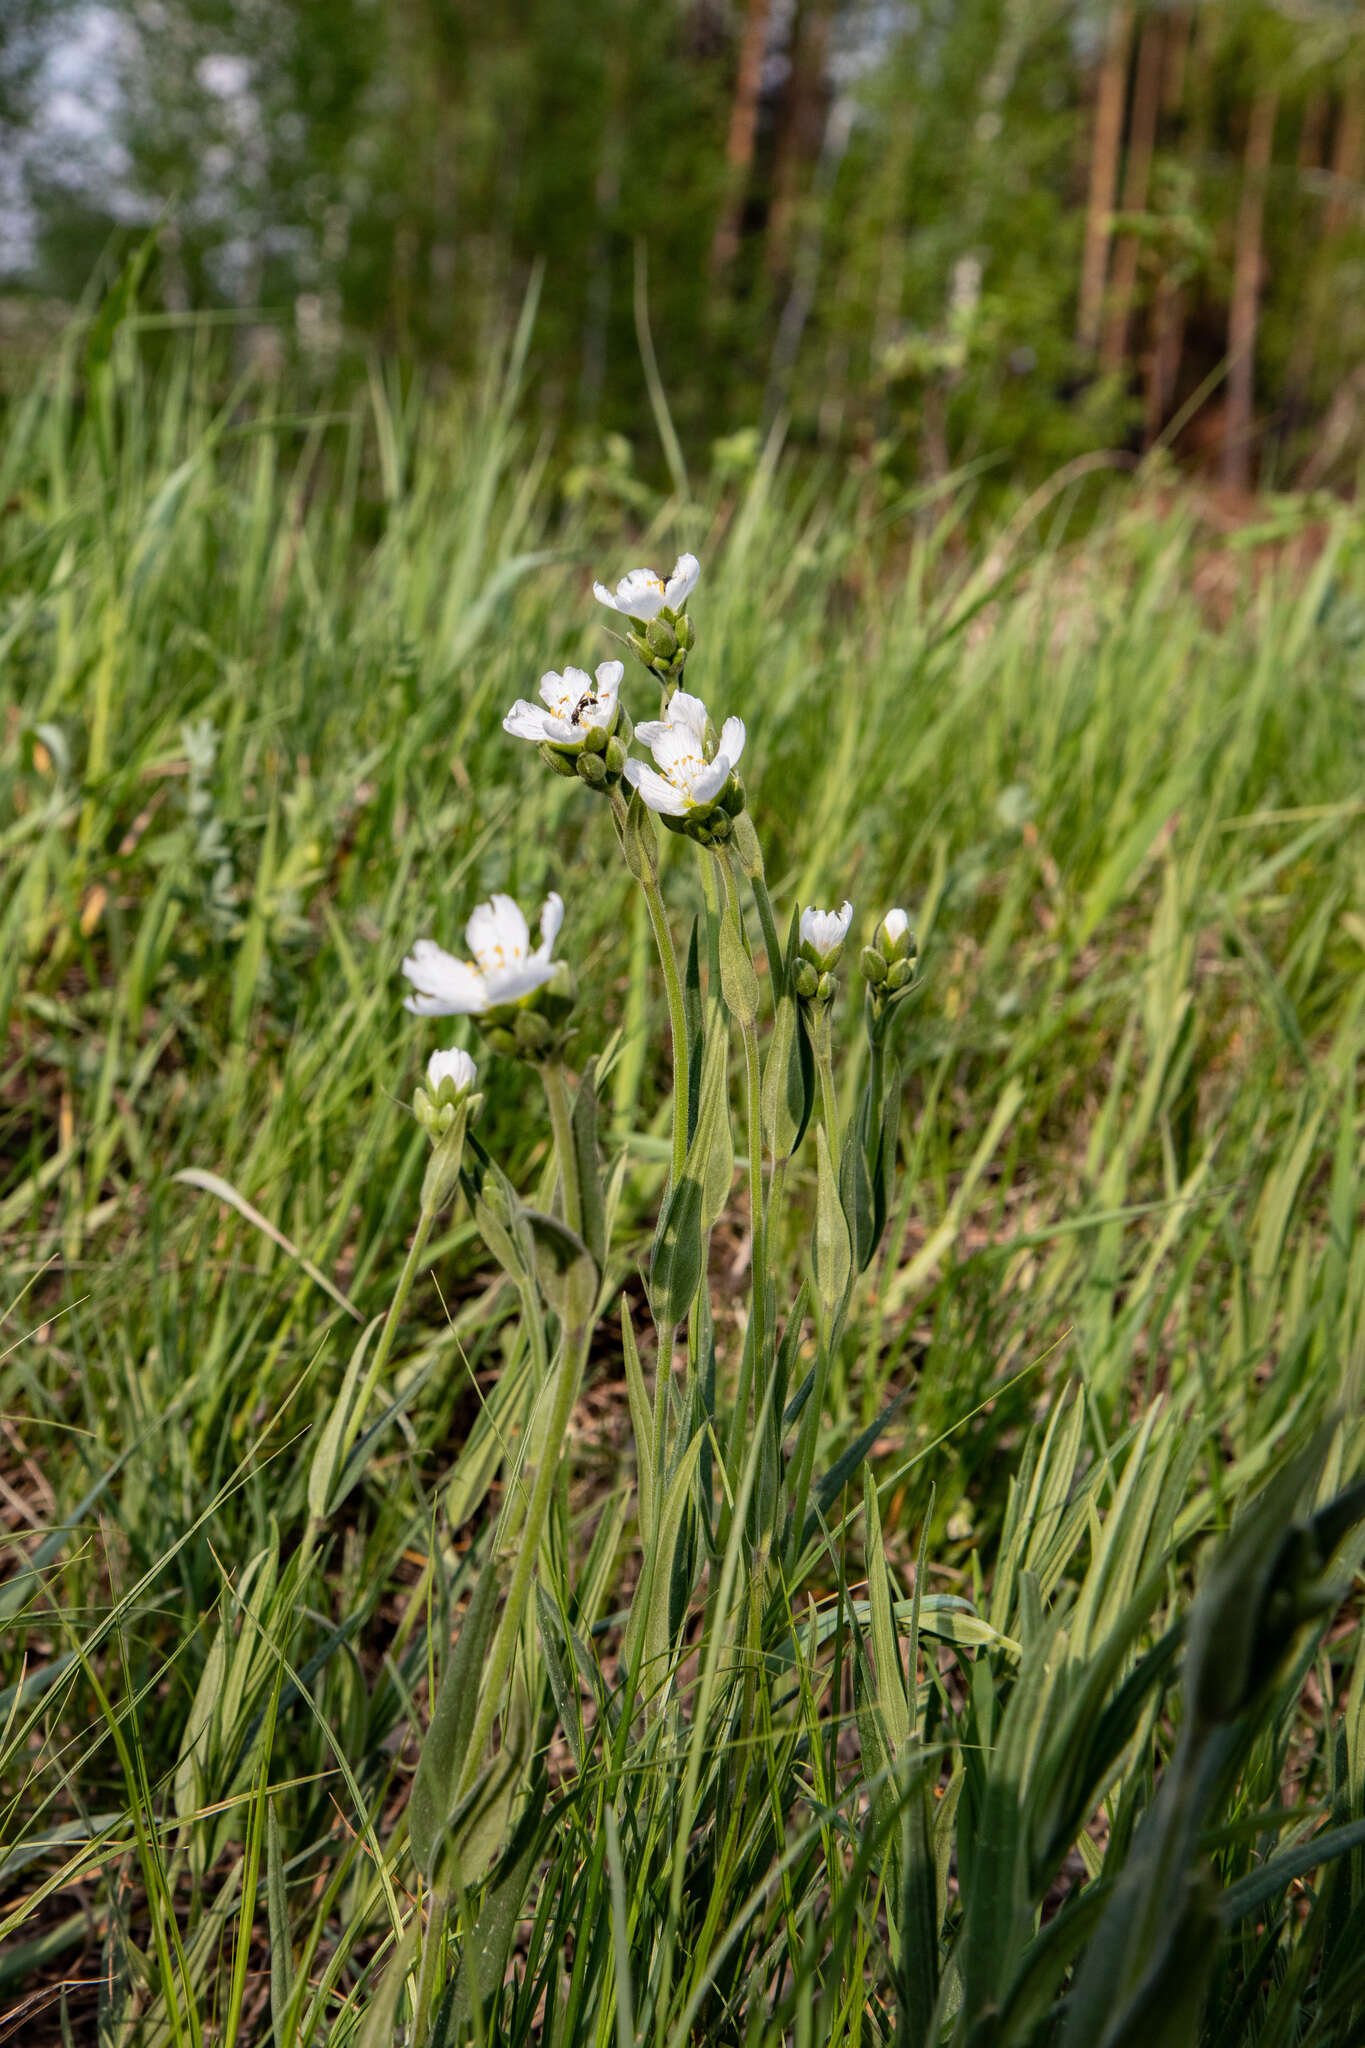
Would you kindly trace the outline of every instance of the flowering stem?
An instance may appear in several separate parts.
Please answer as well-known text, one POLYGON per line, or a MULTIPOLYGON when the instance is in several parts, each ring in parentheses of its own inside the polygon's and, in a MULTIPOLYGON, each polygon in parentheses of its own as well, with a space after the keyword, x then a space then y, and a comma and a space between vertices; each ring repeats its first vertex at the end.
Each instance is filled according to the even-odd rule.
MULTIPOLYGON (((752 1014, 739 1017, 745 1053, 747 1122, 751 1219, 751 1369, 759 1385, 763 1383, 766 1346, 767 1270, 766 1223, 763 1181, 760 1066, 756 1023, 752 1014)), ((737 940, 742 943, 739 896, 734 869, 724 849, 717 854, 726 892, 726 913, 734 923, 737 940)), ((742 1388, 731 1423, 730 1449, 737 1447, 744 1424, 749 1388, 742 1388)))
POLYGON ((837 1168, 840 1157, 841 1137, 833 1071, 831 1005, 821 1003, 816 1012, 814 1037, 817 1069, 821 1095, 821 1108, 832 1161, 837 1168))
MULTIPOLYGON (((674 1074, 672 1135, 672 1185, 678 1184, 686 1160, 689 1087, 689 1049, 682 986, 667 914, 657 879, 646 867, 638 875, 654 934, 664 980, 670 1016, 674 1074)), ((624 836, 627 808, 619 790, 612 792, 613 813, 619 834, 624 836)))
POLYGON ((559 1061, 547 1061, 541 1069, 557 1152, 565 1222, 576 1234, 581 1233, 582 1215, 577 1156, 574 1148, 571 1116, 563 1066, 559 1061))
POLYGON ((774 993, 774 1002, 780 988, 783 969, 783 957, 781 944, 764 875, 760 870, 751 877, 751 884, 763 932, 765 948, 767 952, 769 977, 774 993))

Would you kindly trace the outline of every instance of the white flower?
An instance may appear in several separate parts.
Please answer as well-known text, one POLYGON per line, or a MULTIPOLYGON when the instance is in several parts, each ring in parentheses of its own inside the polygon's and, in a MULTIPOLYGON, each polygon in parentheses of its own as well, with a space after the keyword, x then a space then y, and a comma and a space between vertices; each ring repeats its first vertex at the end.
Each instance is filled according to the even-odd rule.
POLYGON ((552 891, 543 905, 540 918, 541 945, 532 951, 526 920, 513 898, 499 893, 473 910, 465 930, 473 960, 460 960, 429 940, 418 940, 401 969, 417 991, 405 999, 405 1007, 417 1015, 482 1014, 498 1006, 514 1003, 551 980, 555 972, 551 951, 564 916, 562 897, 552 891))
POLYGON ((474 1088, 477 1076, 475 1063, 468 1052, 458 1048, 434 1051, 427 1064, 427 1084, 432 1095, 437 1096, 444 1081, 451 1081, 457 1096, 468 1094, 474 1088))
POLYGON ((581 669, 569 667, 561 674, 553 670, 540 677, 539 692, 545 708, 519 699, 502 721, 504 729, 514 736, 563 746, 581 742, 592 728, 612 729, 617 719, 619 692, 624 673, 623 663, 616 659, 599 665, 594 678, 581 669))
POLYGON ((656 766, 655 770, 633 759, 626 762, 624 775, 650 808, 667 817, 684 817, 694 810, 709 808, 721 796, 743 751, 747 734, 742 719, 729 717, 721 730, 713 759, 707 756, 709 717, 702 701, 679 690, 672 698, 664 719, 643 724, 637 730, 650 746, 656 766))
POLYGON ((853 905, 846 900, 839 911, 823 911, 813 908, 803 909, 800 919, 799 932, 800 941, 816 959, 823 961, 837 952, 847 934, 853 915, 853 905))
POLYGON ((603 604, 630 618, 646 623, 654 619, 664 607, 674 612, 681 610, 700 576, 700 563, 694 555, 685 552, 679 558, 667 583, 651 569, 637 569, 628 573, 617 586, 615 593, 599 581, 593 584, 594 596, 603 604))

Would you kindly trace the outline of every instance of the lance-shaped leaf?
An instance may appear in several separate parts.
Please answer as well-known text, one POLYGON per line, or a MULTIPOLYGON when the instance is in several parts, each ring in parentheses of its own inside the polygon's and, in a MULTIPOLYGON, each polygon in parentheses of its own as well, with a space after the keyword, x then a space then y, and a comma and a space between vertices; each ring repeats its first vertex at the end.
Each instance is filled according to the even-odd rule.
POLYGON ((572 1121, 572 1137, 578 1172, 583 1239, 599 1271, 605 1270, 607 1246, 605 1207, 598 1148, 599 1100, 596 1088, 596 1061, 589 1061, 580 1078, 575 1099, 572 1121))
POLYGON ((596 1263, 582 1239, 559 1219, 528 1208, 522 1212, 531 1237, 539 1285, 544 1299, 568 1330, 579 1330, 591 1321, 597 1298, 600 1274, 596 1263))
POLYGON ((725 1001, 733 1016, 743 1025, 751 1025, 758 1014, 758 979, 737 914, 732 907, 727 906, 721 920, 719 939, 721 982, 725 1001))

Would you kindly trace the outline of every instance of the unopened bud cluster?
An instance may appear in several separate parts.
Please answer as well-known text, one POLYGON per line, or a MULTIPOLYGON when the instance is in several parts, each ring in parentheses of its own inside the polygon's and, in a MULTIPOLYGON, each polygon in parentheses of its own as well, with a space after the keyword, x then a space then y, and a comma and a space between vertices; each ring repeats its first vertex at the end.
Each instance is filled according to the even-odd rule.
POLYGON ((853 916, 853 906, 847 900, 837 912, 808 908, 802 911, 799 928, 799 950, 794 972, 797 996, 808 1005, 828 1006, 833 1000, 837 989, 835 971, 842 955, 844 941, 853 916))
POLYGON ((447 1135, 462 1115, 466 1123, 475 1121, 482 1106, 482 1097, 475 1092, 477 1073, 473 1058, 461 1048, 433 1052, 428 1062, 425 1087, 419 1085, 415 1092, 413 1107, 416 1119, 435 1144, 447 1135))
POLYGON ((687 657, 695 643, 695 634, 690 619, 685 612, 678 614, 665 609, 646 625, 634 625, 627 635, 627 643, 646 669, 653 673, 669 694, 680 685, 687 657))
POLYGON ((541 757, 552 770, 565 777, 581 779, 593 789, 606 793, 620 785, 632 733, 629 718, 622 709, 619 715, 621 729, 608 732, 600 727, 589 728, 581 742, 565 746, 548 740, 541 743, 539 750, 541 757))
POLYGON ((917 942, 905 910, 893 907, 881 920, 870 944, 863 949, 860 965, 874 1010, 878 1015, 913 984, 917 966, 917 942))

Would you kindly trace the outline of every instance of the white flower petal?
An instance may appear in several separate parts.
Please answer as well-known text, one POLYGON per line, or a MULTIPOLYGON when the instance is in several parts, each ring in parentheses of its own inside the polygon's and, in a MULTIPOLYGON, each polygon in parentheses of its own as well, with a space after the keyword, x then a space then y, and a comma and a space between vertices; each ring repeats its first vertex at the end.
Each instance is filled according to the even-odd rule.
POLYGON ((542 957, 548 959, 555 940, 562 926, 564 915, 564 905, 562 897, 556 892, 551 891, 547 896, 540 913, 540 929, 542 944, 539 950, 542 957))
POLYGON ((642 568, 630 571, 617 586, 616 597, 617 609, 635 619, 647 622, 655 618, 665 602, 665 586, 663 580, 652 569, 642 568))
POLYGON ((626 762, 625 775, 647 806, 661 815, 682 817, 690 807, 688 800, 680 791, 651 768, 633 759, 626 762))
POLYGON ((690 791, 693 803, 699 806, 713 801, 725 787, 732 770, 732 762, 722 751, 713 762, 705 766, 691 781, 690 791))
POLYGON ((460 1048, 434 1051, 427 1064, 427 1082, 434 1095, 444 1080, 451 1080, 458 1092, 463 1093, 472 1089, 476 1080, 475 1062, 467 1051, 460 1048))
POLYGON ((811 906, 802 911, 800 922, 800 938, 818 957, 832 954, 842 944, 852 917, 852 904, 846 901, 839 911, 823 911, 811 906))
POLYGON ((676 611, 683 606, 698 580, 700 573, 700 563, 692 553, 684 553, 679 557, 666 586, 665 599, 669 608, 676 611))
POLYGON ((732 767, 737 763, 743 752, 747 737, 745 725, 742 719, 732 716, 725 721, 720 734, 719 751, 728 757, 732 767))
POLYGON ((555 971, 554 964, 538 952, 530 957, 490 971, 486 976, 488 1007, 517 1001, 551 979, 555 971))
POLYGON ((534 741, 541 741, 548 737, 547 727, 553 722, 542 708, 523 700, 518 700, 502 720, 503 729, 511 735, 534 741))
POLYGON ((458 959, 430 940, 422 940, 415 944, 411 955, 403 960, 402 973, 414 985, 415 994, 405 999, 405 1007, 419 1015, 476 1014, 486 1006, 486 994, 483 978, 471 963, 458 959))
POLYGON ((598 665, 595 672, 596 687, 599 698, 610 695, 614 700, 617 696, 624 676, 624 663, 619 660, 611 660, 598 665))
POLYGON ((556 671, 548 671, 540 678, 539 689, 541 697, 552 714, 561 718, 569 718, 574 707, 585 694, 591 694, 593 690, 592 679, 583 671, 569 666, 562 674, 556 671))
POLYGON ((596 600, 614 610, 619 610, 617 599, 613 592, 601 583, 595 581, 593 585, 593 593, 596 600))
POLYGON ((546 713, 544 738, 559 745, 569 745, 582 740, 582 729, 570 720, 546 713))
POLYGON ((907 934, 910 928, 910 920, 906 909, 896 907, 888 911, 882 921, 882 928, 888 940, 894 944, 907 934))
POLYGON ((701 699, 682 690, 676 690, 665 711, 664 723, 670 726, 684 726, 703 735, 710 718, 707 707, 701 699))
POLYGON ((473 910, 466 926, 466 939, 479 967, 485 975, 504 970, 516 962, 526 959, 531 951, 528 926, 520 908, 510 896, 500 892, 473 910))
POLYGON ((653 748, 656 741, 670 729, 666 720, 651 720, 636 724, 634 728, 635 737, 644 744, 653 748))

